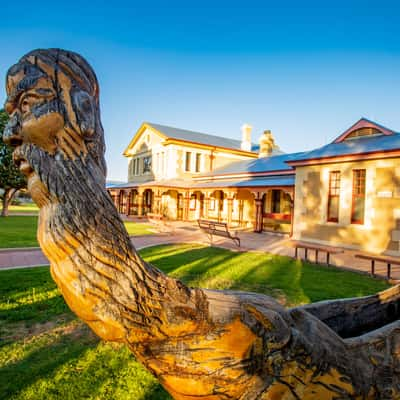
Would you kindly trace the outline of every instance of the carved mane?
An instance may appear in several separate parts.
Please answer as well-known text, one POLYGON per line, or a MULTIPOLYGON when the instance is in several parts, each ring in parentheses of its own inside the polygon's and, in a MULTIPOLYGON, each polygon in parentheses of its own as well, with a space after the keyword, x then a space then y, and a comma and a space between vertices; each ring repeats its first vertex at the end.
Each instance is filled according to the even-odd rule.
POLYGON ((274 399, 400 399, 399 320, 399 287, 368 298, 334 301, 286 310, 269 297, 252 293, 191 289, 143 261, 136 251, 105 188, 104 136, 100 120, 98 83, 95 74, 87 62, 77 54, 57 49, 31 51, 7 72, 7 110, 11 117, 4 134, 5 140, 15 146, 14 159, 28 178, 28 186, 40 209, 38 235, 40 245, 51 263, 51 273, 70 308, 102 338, 126 343, 138 359, 155 375, 174 398, 183 400, 274 399))

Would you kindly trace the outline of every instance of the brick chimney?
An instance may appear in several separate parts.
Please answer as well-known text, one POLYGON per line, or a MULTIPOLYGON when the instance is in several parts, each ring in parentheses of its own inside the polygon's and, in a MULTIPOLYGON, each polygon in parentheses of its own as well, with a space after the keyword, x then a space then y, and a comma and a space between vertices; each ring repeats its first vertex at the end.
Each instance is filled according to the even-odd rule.
POLYGON ((259 142, 260 147, 259 152, 259 157, 267 157, 271 155, 273 151, 277 146, 270 130, 265 130, 261 136, 259 142))
POLYGON ((252 126, 248 124, 243 124, 241 128, 242 134, 241 150, 247 151, 251 151, 251 136, 252 126))

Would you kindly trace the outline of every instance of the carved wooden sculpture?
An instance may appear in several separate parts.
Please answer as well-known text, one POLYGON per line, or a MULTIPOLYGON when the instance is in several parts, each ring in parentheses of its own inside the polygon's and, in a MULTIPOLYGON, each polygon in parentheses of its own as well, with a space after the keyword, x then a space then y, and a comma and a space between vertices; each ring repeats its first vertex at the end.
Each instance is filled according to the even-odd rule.
POLYGON ((286 310, 268 296, 251 293, 192 289, 162 273, 142 260, 136 252, 105 188, 104 142, 99 107, 99 89, 95 73, 82 57, 74 53, 56 49, 32 51, 8 70, 6 109, 11 118, 4 134, 6 140, 15 146, 15 161, 27 177, 31 195, 40 208, 38 236, 41 247, 51 262, 51 272, 70 308, 104 340, 124 342, 141 362, 152 372, 175 399, 189 400, 264 399, 400 399, 400 324, 397 319, 400 312, 400 291, 398 286, 376 295, 364 298, 324 302, 286 310))

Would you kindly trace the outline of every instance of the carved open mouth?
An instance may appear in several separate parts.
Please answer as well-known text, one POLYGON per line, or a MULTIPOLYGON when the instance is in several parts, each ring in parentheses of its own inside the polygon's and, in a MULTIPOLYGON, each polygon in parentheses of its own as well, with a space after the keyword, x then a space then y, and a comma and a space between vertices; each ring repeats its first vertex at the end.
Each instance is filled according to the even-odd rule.
POLYGON ((12 136, 12 137, 8 139, 8 143, 10 146, 15 148, 21 145, 23 141, 19 138, 15 136, 12 136))
POLYGON ((23 154, 22 155, 20 151, 20 147, 19 147, 22 142, 22 141, 15 145, 16 147, 13 153, 13 159, 14 163, 17 167, 24 175, 28 177, 33 171, 33 170, 30 164, 23 154))

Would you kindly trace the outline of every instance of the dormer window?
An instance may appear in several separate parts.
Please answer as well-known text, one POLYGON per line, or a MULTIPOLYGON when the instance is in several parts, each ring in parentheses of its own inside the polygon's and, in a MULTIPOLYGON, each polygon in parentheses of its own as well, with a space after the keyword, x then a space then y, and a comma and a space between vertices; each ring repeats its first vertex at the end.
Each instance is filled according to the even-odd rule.
POLYGON ((358 129, 357 129, 348 134, 344 140, 347 140, 365 136, 382 135, 382 133, 379 129, 372 127, 366 127, 358 129))

